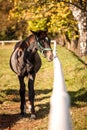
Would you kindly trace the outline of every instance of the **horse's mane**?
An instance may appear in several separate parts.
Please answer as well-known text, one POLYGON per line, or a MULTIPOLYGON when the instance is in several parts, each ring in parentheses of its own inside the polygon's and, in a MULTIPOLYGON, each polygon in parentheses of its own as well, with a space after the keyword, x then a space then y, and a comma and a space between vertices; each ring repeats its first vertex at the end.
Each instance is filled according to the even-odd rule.
POLYGON ((19 40, 21 41, 17 42, 14 48, 14 50, 19 47, 20 48, 23 50, 27 48, 30 44, 30 40, 34 35, 32 33, 31 35, 24 39, 25 40, 19 40))

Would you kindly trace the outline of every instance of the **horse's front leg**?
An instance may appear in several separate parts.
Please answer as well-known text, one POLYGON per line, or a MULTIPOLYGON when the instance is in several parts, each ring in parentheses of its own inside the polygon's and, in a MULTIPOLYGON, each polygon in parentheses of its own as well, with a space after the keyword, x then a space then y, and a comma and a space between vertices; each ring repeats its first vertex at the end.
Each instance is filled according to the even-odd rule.
POLYGON ((25 88, 24 77, 22 76, 18 76, 19 81, 20 85, 20 90, 19 90, 21 101, 20 107, 21 111, 21 115, 24 115, 25 113, 26 106, 25 97, 25 88))
POLYGON ((36 118, 34 105, 34 101, 35 93, 34 88, 35 74, 31 74, 33 75, 29 75, 28 79, 28 83, 29 95, 29 111, 31 114, 31 118, 36 118))

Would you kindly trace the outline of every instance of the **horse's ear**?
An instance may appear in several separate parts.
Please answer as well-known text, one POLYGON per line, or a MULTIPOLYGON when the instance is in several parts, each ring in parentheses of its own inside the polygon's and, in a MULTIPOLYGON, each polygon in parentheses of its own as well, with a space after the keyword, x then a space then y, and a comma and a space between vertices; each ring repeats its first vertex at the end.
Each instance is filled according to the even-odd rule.
POLYGON ((44 29, 46 30, 41 31, 43 30, 34 31, 30 30, 34 35, 38 36, 42 35, 47 34, 48 30, 49 29, 44 29))
POLYGON ((31 30, 32 33, 37 36, 40 36, 41 32, 42 31, 36 31, 36 32, 31 30))
POLYGON ((37 31, 38 32, 30 30, 34 35, 38 35, 39 32, 37 31))
POLYGON ((30 30, 33 34, 38 34, 42 32, 47 33, 48 31, 47 27, 45 30, 40 30, 36 31, 30 30))
POLYGON ((49 32, 48 31, 47 27, 43 32, 45 33, 49 32))
POLYGON ((33 30, 29 30, 34 34, 35 32, 33 30))

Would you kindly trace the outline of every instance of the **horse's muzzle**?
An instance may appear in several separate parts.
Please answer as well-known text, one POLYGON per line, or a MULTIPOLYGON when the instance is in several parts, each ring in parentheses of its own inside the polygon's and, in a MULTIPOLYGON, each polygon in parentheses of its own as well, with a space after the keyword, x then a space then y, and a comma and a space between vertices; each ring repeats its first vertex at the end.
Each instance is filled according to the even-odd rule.
POLYGON ((53 61, 53 55, 52 51, 49 51, 47 54, 47 58, 48 62, 49 62, 53 61))
POLYGON ((48 62, 54 61, 53 60, 53 58, 51 56, 49 59, 48 57, 48 62))

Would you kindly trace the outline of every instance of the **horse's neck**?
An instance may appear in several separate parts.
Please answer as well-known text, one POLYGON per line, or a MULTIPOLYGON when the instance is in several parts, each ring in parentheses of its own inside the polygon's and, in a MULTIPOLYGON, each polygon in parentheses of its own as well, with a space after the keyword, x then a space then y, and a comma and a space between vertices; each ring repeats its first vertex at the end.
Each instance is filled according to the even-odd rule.
POLYGON ((25 49, 31 45, 31 44, 35 42, 35 36, 33 34, 31 35, 21 42, 20 47, 20 48, 24 50, 25 49))
POLYGON ((24 41, 20 44, 20 48, 23 50, 27 48, 28 47, 26 42, 24 41))

